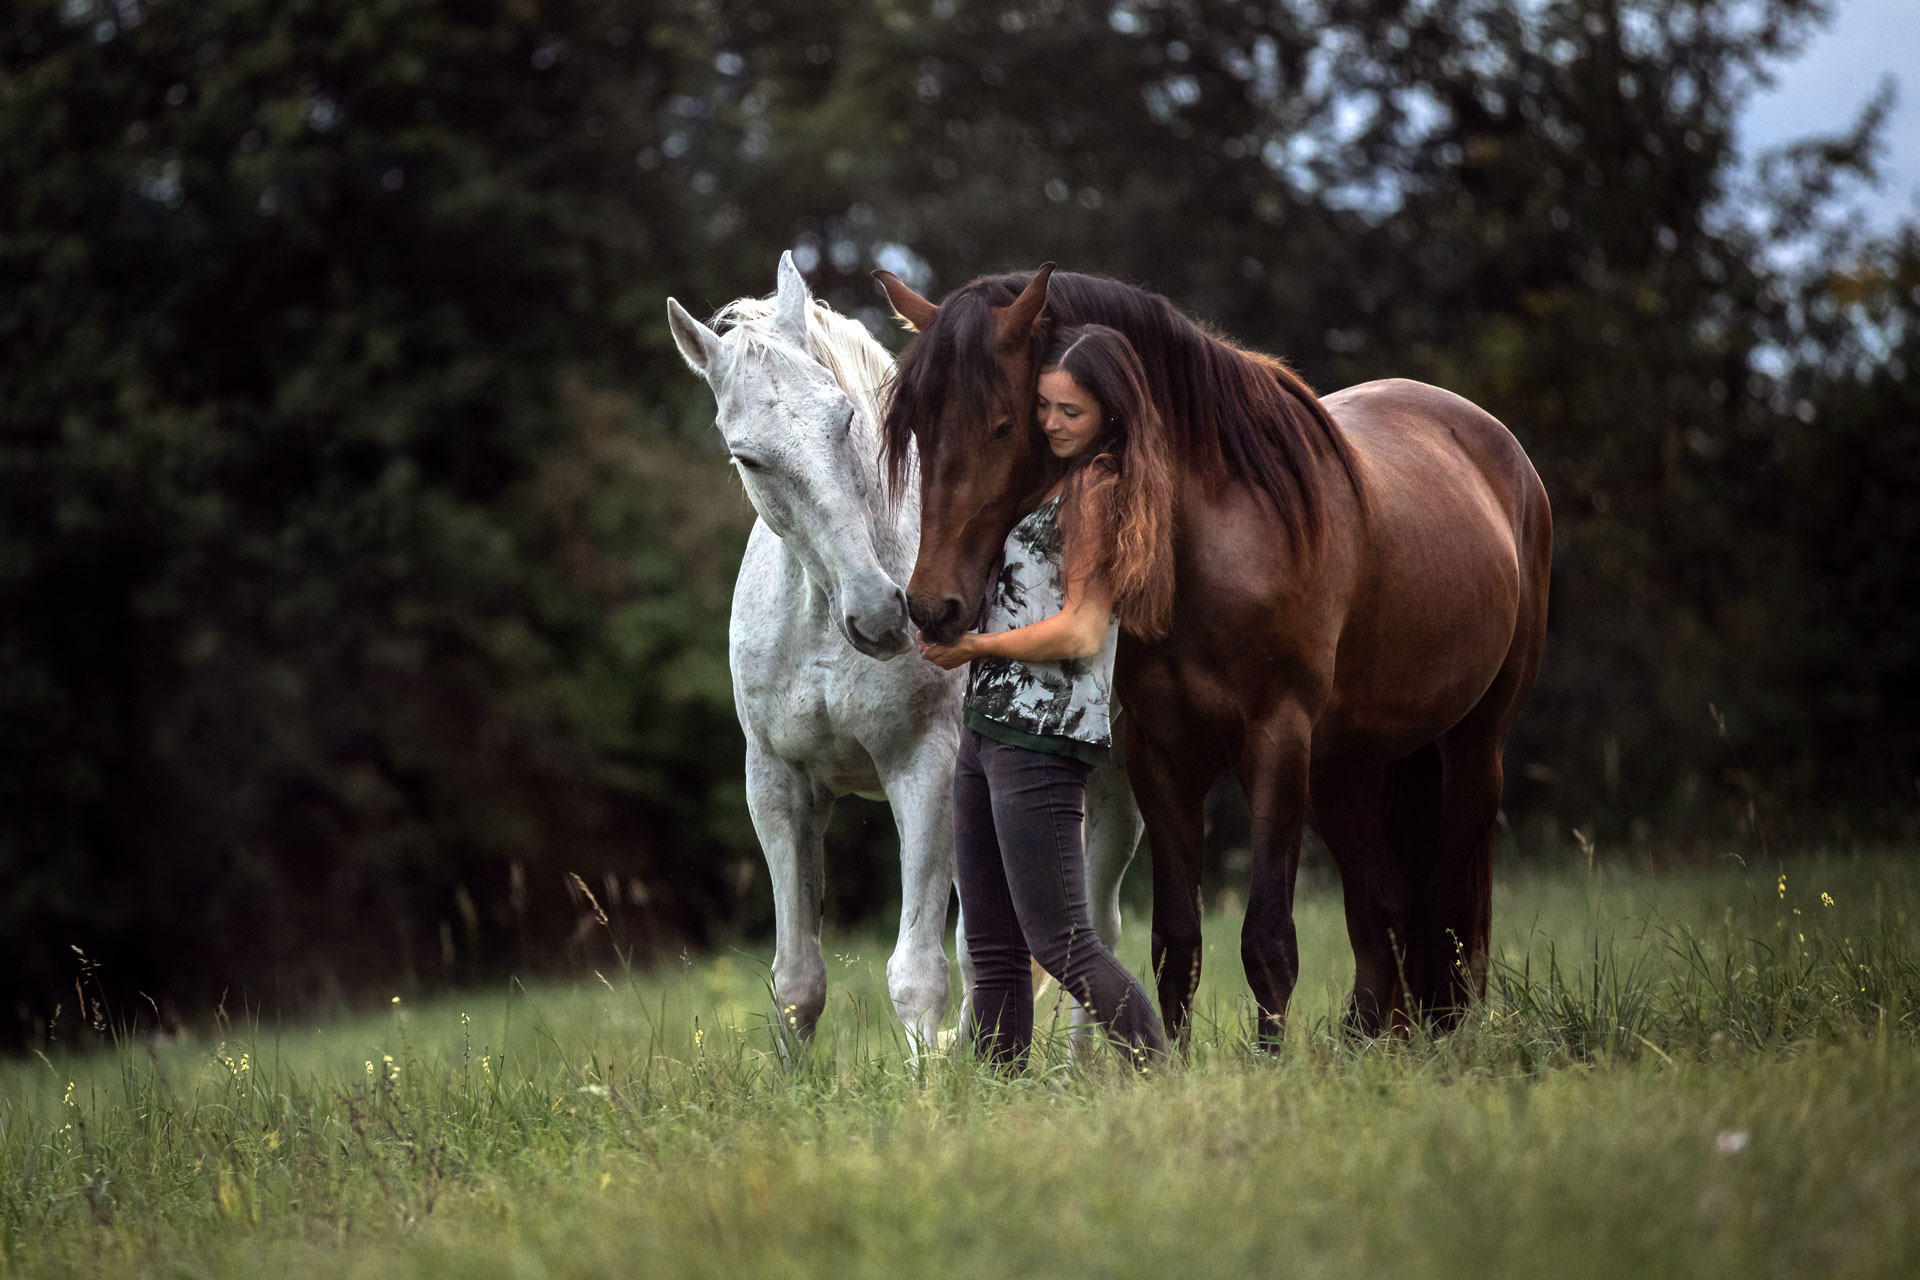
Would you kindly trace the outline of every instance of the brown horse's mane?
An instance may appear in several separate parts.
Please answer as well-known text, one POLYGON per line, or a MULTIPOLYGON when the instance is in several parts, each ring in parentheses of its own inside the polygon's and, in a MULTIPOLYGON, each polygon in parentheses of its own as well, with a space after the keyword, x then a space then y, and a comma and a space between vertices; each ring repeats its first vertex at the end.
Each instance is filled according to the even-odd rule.
MULTIPOLYGON (((1111 278, 1056 271, 1048 282, 1046 309, 1033 337, 1036 362, 1053 325, 1105 324, 1123 333, 1136 350, 1165 425, 1176 467, 1212 478, 1245 483, 1268 496, 1293 538, 1312 537, 1323 525, 1325 499, 1318 459, 1329 454, 1339 461, 1356 493, 1360 492, 1353 456, 1324 406, 1305 382, 1278 358, 1237 347, 1185 315, 1163 296, 1111 278)), ((910 344, 899 362, 883 425, 883 448, 889 476, 897 487, 907 476, 913 447, 911 423, 938 419, 942 406, 958 400, 985 432, 993 399, 1004 394, 995 357, 993 308, 1009 306, 1032 278, 1031 272, 984 276, 955 290, 941 304, 930 327, 910 344)))

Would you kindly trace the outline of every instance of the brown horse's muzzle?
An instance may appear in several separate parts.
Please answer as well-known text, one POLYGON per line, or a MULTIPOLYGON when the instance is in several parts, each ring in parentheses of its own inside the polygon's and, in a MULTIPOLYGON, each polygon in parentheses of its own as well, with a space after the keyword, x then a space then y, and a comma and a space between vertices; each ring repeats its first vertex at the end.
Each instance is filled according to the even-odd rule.
POLYGON ((977 611, 977 605, 971 609, 957 594, 916 594, 909 595, 909 614, 925 639, 935 643, 949 644, 962 633, 977 611))
POLYGON ((957 536, 944 536, 938 531, 927 533, 925 528, 908 589, 909 615, 927 640, 945 644, 982 622, 983 604, 998 563, 1001 545, 1018 518, 1018 506, 1013 504, 1005 514, 983 512, 965 523, 957 536))

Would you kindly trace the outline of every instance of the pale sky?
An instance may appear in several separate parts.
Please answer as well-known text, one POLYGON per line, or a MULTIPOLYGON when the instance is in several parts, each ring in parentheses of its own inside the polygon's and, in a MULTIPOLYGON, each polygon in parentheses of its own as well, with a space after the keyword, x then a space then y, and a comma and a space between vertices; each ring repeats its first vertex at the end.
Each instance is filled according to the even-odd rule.
POLYGON ((1903 214, 1920 218, 1920 34, 1920 0, 1836 0, 1834 20, 1799 56, 1779 70, 1777 87, 1751 100, 1744 114, 1743 145, 1748 154, 1811 134, 1840 132, 1851 122, 1885 76, 1897 79, 1897 102, 1884 134, 1884 182, 1879 192, 1861 191, 1856 200, 1875 225, 1889 226, 1903 214))

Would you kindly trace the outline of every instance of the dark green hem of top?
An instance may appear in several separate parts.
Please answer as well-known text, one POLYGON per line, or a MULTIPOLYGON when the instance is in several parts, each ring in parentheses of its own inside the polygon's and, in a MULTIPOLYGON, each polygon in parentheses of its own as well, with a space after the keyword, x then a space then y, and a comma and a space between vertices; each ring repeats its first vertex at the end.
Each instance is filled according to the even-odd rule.
POLYGON ((1056 735, 1035 734, 989 718, 970 705, 964 707, 964 722, 967 727, 994 741, 1043 753, 1077 759, 1096 767, 1107 767, 1113 764, 1113 753, 1108 747, 1056 735))

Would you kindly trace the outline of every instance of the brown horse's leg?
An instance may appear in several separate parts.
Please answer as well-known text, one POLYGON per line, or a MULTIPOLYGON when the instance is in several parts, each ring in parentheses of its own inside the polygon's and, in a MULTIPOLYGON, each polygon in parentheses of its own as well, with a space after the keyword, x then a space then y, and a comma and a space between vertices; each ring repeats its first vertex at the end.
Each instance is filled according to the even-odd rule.
POLYGON ((1308 792, 1310 725, 1304 712, 1295 705, 1279 709, 1249 733, 1238 771, 1253 817, 1248 909, 1242 928, 1241 951, 1244 968, 1259 1010, 1259 1042, 1270 1051, 1277 1051, 1283 1041, 1287 1008, 1298 974, 1298 943, 1293 917, 1294 888, 1308 792))
POLYGON ((1312 800, 1316 824, 1340 871, 1350 942, 1355 956, 1355 978, 1345 1020, 1349 1033, 1371 1037, 1406 1019, 1408 1013, 1402 981, 1402 961, 1408 936, 1406 862, 1392 843, 1390 825, 1394 797, 1390 794, 1389 766, 1367 765, 1350 768, 1321 768, 1312 775, 1312 800))
POLYGON ((1147 740, 1138 720, 1130 717, 1126 740, 1126 765, 1135 798, 1143 819, 1150 848, 1153 890, 1151 956, 1163 1021, 1169 1043, 1185 1051, 1190 1039, 1192 998, 1197 987, 1202 961, 1200 874, 1204 832, 1203 802, 1209 781, 1194 770, 1192 753, 1168 749, 1147 740))
POLYGON ((1501 751, 1504 735, 1477 712, 1440 740, 1443 776, 1437 839, 1430 856, 1415 858, 1409 866, 1416 909, 1407 978, 1415 1002, 1439 1033, 1457 1025, 1471 1001, 1484 997, 1491 924, 1491 888, 1495 830, 1503 782, 1501 751))

